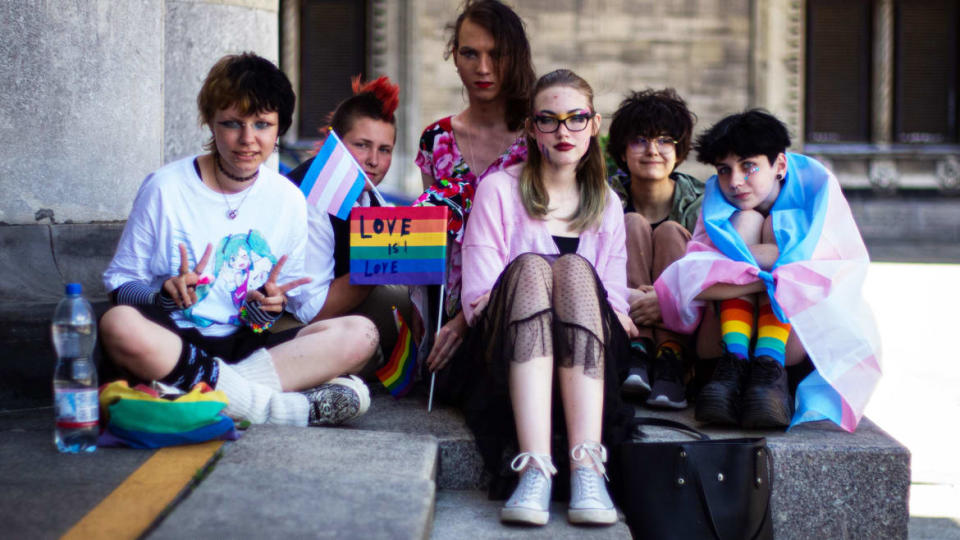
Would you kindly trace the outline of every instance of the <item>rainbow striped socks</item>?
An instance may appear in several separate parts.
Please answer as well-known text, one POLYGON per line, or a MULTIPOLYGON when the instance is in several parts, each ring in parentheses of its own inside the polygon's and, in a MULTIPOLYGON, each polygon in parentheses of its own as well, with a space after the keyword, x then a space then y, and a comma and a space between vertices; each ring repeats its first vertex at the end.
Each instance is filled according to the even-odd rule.
POLYGON ((726 351, 742 360, 749 360, 749 347, 752 335, 754 306, 751 302, 741 298, 727 299, 720 302, 721 340, 726 351))
POLYGON ((768 356, 778 361, 781 365, 785 365, 785 349, 787 340, 791 330, 791 324, 779 321, 773 312, 769 302, 763 302, 759 308, 757 341, 754 352, 754 356, 768 356))

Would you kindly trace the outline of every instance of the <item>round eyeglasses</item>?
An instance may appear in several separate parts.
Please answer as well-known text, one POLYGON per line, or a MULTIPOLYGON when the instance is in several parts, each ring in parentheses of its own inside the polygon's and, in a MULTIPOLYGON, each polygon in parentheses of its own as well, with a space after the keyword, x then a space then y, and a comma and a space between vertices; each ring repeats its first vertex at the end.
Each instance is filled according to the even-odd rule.
POLYGON ((571 132, 579 132, 584 130, 596 113, 575 112, 560 115, 544 114, 534 116, 534 123, 538 131, 542 133, 552 133, 557 131, 561 123, 571 132))
POLYGON ((675 151, 677 141, 671 137, 662 136, 651 139, 644 137, 636 137, 629 141, 628 145, 631 150, 640 151, 647 151, 652 143, 659 153, 671 153, 675 151))

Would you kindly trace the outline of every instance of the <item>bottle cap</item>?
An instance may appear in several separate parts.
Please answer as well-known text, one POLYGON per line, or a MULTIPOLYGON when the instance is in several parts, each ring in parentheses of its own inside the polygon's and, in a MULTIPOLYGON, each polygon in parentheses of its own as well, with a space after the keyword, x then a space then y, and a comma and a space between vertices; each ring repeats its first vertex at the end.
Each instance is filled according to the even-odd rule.
POLYGON ((82 285, 79 283, 67 283, 66 286, 66 295, 78 295, 82 293, 82 285))

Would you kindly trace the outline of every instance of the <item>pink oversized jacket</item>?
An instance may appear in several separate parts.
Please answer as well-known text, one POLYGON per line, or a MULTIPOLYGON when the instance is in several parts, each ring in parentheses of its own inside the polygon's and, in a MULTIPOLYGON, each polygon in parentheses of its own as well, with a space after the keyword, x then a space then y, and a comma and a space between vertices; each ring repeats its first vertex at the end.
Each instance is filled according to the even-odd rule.
MULTIPOLYGON (((463 276, 462 305, 468 322, 473 326, 475 314, 471 304, 479 297, 490 291, 505 267, 518 256, 527 252, 548 255, 559 255, 558 249, 544 221, 530 217, 521 203, 517 179, 523 163, 488 175, 477 190, 463 242, 463 276)), ((581 233, 577 252, 594 266, 606 290, 608 301, 614 310, 626 315, 629 311, 626 299, 626 264, 625 235, 622 206, 613 190, 608 187, 607 204, 599 226, 581 233)))

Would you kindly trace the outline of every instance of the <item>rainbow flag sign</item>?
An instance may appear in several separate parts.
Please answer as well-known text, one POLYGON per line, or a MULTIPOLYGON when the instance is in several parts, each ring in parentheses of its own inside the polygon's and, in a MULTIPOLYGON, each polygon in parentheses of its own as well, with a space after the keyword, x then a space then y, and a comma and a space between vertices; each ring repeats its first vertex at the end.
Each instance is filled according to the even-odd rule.
POLYGON ((364 186, 368 181, 363 171, 334 131, 330 130, 328 135, 300 184, 300 188, 307 200, 308 205, 314 205, 341 219, 346 220, 354 204, 362 192, 364 186))
POLYGON ((375 372, 376 376, 395 398, 403 397, 413 386, 416 361, 416 347, 412 333, 394 305, 393 310, 394 319, 398 330, 398 339, 396 344, 387 364, 375 372))
POLYGON ((414 285, 443 283, 446 264, 447 218, 448 209, 444 207, 357 207, 350 214, 350 284, 399 284, 414 285))

